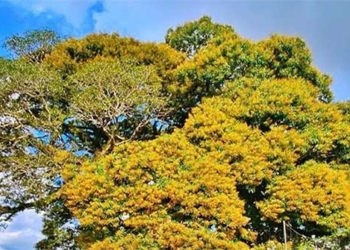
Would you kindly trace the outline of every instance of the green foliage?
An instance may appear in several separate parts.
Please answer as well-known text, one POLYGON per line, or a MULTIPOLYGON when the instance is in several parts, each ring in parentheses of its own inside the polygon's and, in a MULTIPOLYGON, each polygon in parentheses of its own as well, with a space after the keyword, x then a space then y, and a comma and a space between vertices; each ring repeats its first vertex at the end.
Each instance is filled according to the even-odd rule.
POLYGON ((76 244, 75 239, 78 235, 78 226, 72 218, 71 212, 65 207, 63 202, 59 199, 51 199, 43 209, 45 209, 45 213, 43 216, 43 227, 42 232, 46 237, 38 242, 35 247, 40 250, 53 249, 70 249, 74 250, 79 249, 76 244))
POLYGON ((5 47, 10 51, 17 57, 22 58, 31 63, 40 63, 47 55, 51 53, 52 47, 61 41, 60 35, 51 30, 44 29, 42 30, 33 30, 26 33, 22 35, 16 35, 11 37, 7 39, 5 43, 5 47))
POLYGON ((9 219, 16 213, 16 207, 20 211, 32 206, 44 198, 53 190, 52 181, 59 173, 61 164, 52 160, 56 150, 60 148, 59 144, 55 145, 61 138, 60 131, 61 121, 65 115, 61 102, 61 96, 65 96, 65 90, 62 85, 62 81, 57 73, 49 71, 37 65, 30 64, 20 61, 9 61, 1 68, 0 79, 0 114, 1 118, 0 125, 1 130, 0 139, 0 149, 2 156, 0 160, 2 174, 1 179, 0 195, 3 200, 3 208, 2 214, 9 219))
POLYGON ((165 39, 167 44, 168 44, 173 48, 181 52, 186 53, 188 57, 192 57, 196 53, 202 48, 206 46, 210 40, 216 37, 229 34, 235 36, 234 31, 231 26, 212 23, 211 18, 207 16, 203 16, 203 17, 196 21, 186 23, 182 26, 176 28, 175 30, 171 28, 168 30, 165 39))
POLYGON ((319 100, 329 103, 332 99, 332 94, 329 87, 331 82, 330 76, 321 73, 311 64, 312 60, 310 51, 306 46, 304 41, 296 37, 287 37, 278 35, 274 35, 263 41, 255 42, 242 38, 237 35, 232 31, 227 31, 227 26, 218 25, 211 22, 209 18, 204 17, 198 21, 186 24, 177 28, 176 31, 169 31, 167 41, 170 45, 179 50, 183 51, 182 47, 198 47, 196 35, 201 36, 201 32, 196 30, 206 29, 213 30, 207 34, 213 34, 206 37, 202 49, 196 49, 191 54, 191 58, 178 66, 175 71, 176 81, 169 82, 168 89, 174 96, 172 101, 174 106, 178 107, 179 112, 174 115, 175 119, 179 122, 179 126, 182 126, 190 109, 200 103, 203 97, 209 97, 223 94, 221 89, 229 82, 239 80, 240 78, 245 77, 261 80, 286 78, 291 79, 301 78, 310 82, 317 87, 319 100))

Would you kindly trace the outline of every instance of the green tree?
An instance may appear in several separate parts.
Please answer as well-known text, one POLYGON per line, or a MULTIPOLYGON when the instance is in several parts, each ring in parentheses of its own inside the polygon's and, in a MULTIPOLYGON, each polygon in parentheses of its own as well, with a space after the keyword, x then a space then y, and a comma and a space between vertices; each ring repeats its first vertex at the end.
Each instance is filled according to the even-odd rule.
POLYGON ((53 161, 53 156, 56 148, 63 148, 58 146, 62 140, 60 132, 61 120, 65 117, 64 106, 60 98, 65 95, 65 90, 59 75, 34 65, 19 61, 7 61, 3 60, 1 69, 0 98, 0 126, 1 130, 0 141, 0 149, 2 157, 0 158, 1 170, 1 195, 2 200, 0 214, 7 220, 20 211, 34 207, 51 192, 53 188, 51 180, 60 172, 59 163, 53 161))
POLYGON ((229 82, 244 77, 248 77, 262 80, 269 79, 292 78, 301 78, 309 81, 319 88, 319 99, 325 102, 331 102, 332 98, 332 94, 329 87, 331 83, 331 78, 327 75, 320 73, 312 64, 312 60, 310 51, 303 40, 297 37, 287 37, 278 35, 274 35, 264 41, 254 42, 236 35, 233 30, 229 31, 227 26, 212 23, 209 18, 203 17, 202 19, 179 26, 173 31, 169 31, 166 41, 177 50, 182 51, 188 47, 200 47, 203 49, 196 49, 190 58, 178 66, 174 71, 176 81, 169 82, 168 89, 173 95, 172 101, 177 111, 174 115, 174 120, 182 127, 191 108, 199 104, 203 97, 208 97, 222 94, 222 88, 229 82), (197 36, 202 36, 201 31, 195 31, 202 30, 205 34, 207 29, 211 30, 199 46, 197 36))
POLYGON ((31 63, 39 63, 49 54, 50 54, 53 47, 55 45, 61 41, 61 37, 55 32, 51 30, 46 29, 42 30, 33 30, 26 33, 22 35, 16 35, 11 37, 7 39, 4 46, 16 56, 24 59, 31 63))
POLYGON ((234 31, 232 27, 228 25, 223 25, 212 22, 210 17, 204 16, 197 21, 189 22, 174 29, 170 28, 167 32, 165 39, 167 44, 168 44, 173 48, 181 52, 186 53, 189 58, 193 57, 200 49, 205 47, 211 39, 224 35, 227 36, 227 35, 236 36, 234 31))

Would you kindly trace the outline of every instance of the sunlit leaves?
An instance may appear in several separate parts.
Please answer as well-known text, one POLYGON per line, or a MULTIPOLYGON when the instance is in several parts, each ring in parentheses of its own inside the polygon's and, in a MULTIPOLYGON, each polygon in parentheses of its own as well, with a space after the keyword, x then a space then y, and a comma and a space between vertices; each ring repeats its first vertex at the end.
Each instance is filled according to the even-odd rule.
MULTIPOLYGON (((253 78, 258 80, 288 78, 291 79, 299 78, 304 79, 316 86, 317 98, 325 102, 330 102, 333 98, 329 87, 332 79, 328 76, 319 72, 311 63, 311 54, 305 43, 300 38, 280 36, 275 35, 265 40, 258 42, 254 42, 235 36, 219 35, 221 36, 214 36, 206 42, 205 49, 198 50, 191 59, 186 61, 176 69, 177 77, 177 81, 168 89, 178 95, 180 105, 185 108, 191 107, 199 103, 203 97, 223 94, 222 88, 226 86, 227 82, 234 80, 238 80, 243 77, 253 78)), ((186 24, 181 28, 186 29, 186 24)), ((186 40, 186 36, 181 39, 186 40)))
POLYGON ((164 44, 146 43, 142 43, 132 38, 124 38, 114 33, 115 34, 91 34, 82 39, 77 39, 71 38, 57 45, 54 49, 51 55, 46 58, 44 62, 58 70, 63 74, 69 74, 73 73, 83 66, 86 62, 93 61, 100 61, 106 59, 116 59, 129 60, 146 65, 155 65, 159 74, 165 76, 167 70, 174 69, 184 59, 184 55, 174 50, 169 46, 164 44))
POLYGON ((323 164, 310 161, 296 169, 289 172, 282 176, 276 178, 268 188, 268 192, 271 196, 268 200, 258 204, 262 211, 265 218, 276 220, 293 220, 300 218, 301 225, 313 222, 317 225, 325 227, 329 229, 348 228, 350 224, 350 219, 349 202, 350 197, 348 191, 350 187, 349 180, 345 171, 332 168, 332 165, 323 164))
POLYGON ((68 168, 63 177, 73 178, 62 190, 62 195, 67 199, 66 203, 73 213, 79 219, 83 226, 100 231, 107 237, 111 233, 116 245, 121 244, 126 238, 117 239, 112 235, 124 232, 139 232, 137 238, 142 237, 150 238, 162 248, 170 247, 172 249, 194 245, 216 248, 222 246, 234 244, 228 242, 239 235, 239 229, 249 221, 244 217, 243 202, 239 200, 235 188, 235 177, 230 174, 230 166, 226 163, 218 164, 219 159, 214 155, 204 155, 200 154, 201 149, 190 144, 178 131, 172 135, 160 138, 149 143, 135 143, 118 148, 112 155, 102 158, 94 162, 88 162, 81 167, 76 175, 72 176, 68 168), (173 235, 178 234, 178 238, 170 239, 166 234, 173 235), (210 232, 210 227, 216 227, 215 232, 210 232))

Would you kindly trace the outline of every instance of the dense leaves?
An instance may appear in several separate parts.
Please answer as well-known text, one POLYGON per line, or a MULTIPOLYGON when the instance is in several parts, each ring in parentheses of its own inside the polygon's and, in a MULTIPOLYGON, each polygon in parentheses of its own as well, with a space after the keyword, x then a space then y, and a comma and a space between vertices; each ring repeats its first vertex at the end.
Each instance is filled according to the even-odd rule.
POLYGON ((216 155, 203 155, 204 151, 190 144, 178 131, 170 136, 164 136, 149 143, 136 143, 120 147, 111 155, 103 157, 92 162, 87 162, 78 169, 71 164, 63 173, 63 178, 68 181, 62 190, 62 194, 66 199, 67 206, 79 220, 83 227, 87 227, 102 239, 110 237, 103 246, 110 245, 116 248, 124 246, 133 249, 143 247, 172 248, 187 247, 196 249, 207 248, 232 248, 235 244, 229 240, 242 231, 242 226, 248 222, 248 218, 244 217, 243 212, 244 203, 240 201, 234 185, 235 181, 234 175, 230 174, 230 168, 225 162, 217 164, 219 160, 216 155), (131 246, 129 236, 134 238, 131 246), (214 232, 209 231, 211 227, 215 228, 214 232))
POLYGON ((198 244, 203 248, 235 249, 233 245, 208 245, 204 237, 196 236, 196 227, 201 227, 214 239, 223 233, 227 242, 261 243, 273 236, 282 220, 288 221, 297 227, 304 226, 306 234, 328 235, 340 228, 348 228, 350 223, 347 188, 349 184, 347 165, 341 157, 333 157, 340 140, 344 147, 350 145, 350 131, 339 111, 333 105, 324 103, 317 99, 318 91, 313 85, 303 80, 269 80, 261 82, 247 79, 227 85, 227 97, 217 97, 205 99, 202 104, 193 110, 183 129, 149 142, 128 144, 119 148, 110 155, 86 163, 83 167, 67 166, 63 175, 68 182, 61 191, 68 207, 83 225, 99 235, 99 240, 105 239, 103 245, 118 248, 128 237, 118 237, 120 230, 126 235, 132 234, 139 247, 185 248, 190 240, 185 232, 179 234, 178 245, 164 245, 161 239, 163 232, 157 231, 167 223, 181 223, 181 226, 193 233, 193 247, 198 244), (143 238, 151 240, 142 243, 143 238))
POLYGON ((169 46, 164 44, 142 43, 132 38, 119 37, 119 34, 91 34, 82 39, 77 39, 71 38, 57 45, 46 59, 44 63, 48 64, 59 71, 64 74, 71 74, 83 66, 87 61, 99 61, 110 58, 114 58, 126 60, 131 60, 146 65, 156 65, 156 69, 159 74, 165 77, 167 71, 174 68, 184 59, 184 55, 174 50, 169 46))
POLYGON ((229 34, 235 36, 235 33, 231 26, 218 24, 212 22, 210 17, 205 16, 196 21, 189 22, 182 26, 178 27, 175 29, 170 28, 167 33, 165 39, 167 44, 177 50, 187 54, 188 57, 191 57, 201 49, 205 47, 212 38, 223 35, 227 35, 229 34))

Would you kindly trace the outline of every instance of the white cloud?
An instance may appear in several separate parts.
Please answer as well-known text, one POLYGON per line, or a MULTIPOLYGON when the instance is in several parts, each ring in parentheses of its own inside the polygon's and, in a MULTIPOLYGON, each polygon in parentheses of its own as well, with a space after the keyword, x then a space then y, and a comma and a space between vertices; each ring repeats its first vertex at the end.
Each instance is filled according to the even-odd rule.
POLYGON ((23 250, 34 249, 35 242, 37 242, 44 237, 41 233, 42 225, 42 220, 41 216, 37 214, 34 210, 28 210, 17 215, 12 222, 11 222, 6 230, 0 232, 0 250, 23 250))
POLYGON ((50 0, 52 1, 46 0, 33 0, 29 1, 17 0, 6 0, 9 2, 26 10, 35 14, 41 14, 46 13, 50 19, 50 13, 53 13, 64 16, 67 22, 75 28, 81 27, 84 21, 88 16, 89 7, 90 8, 99 0, 50 0))

